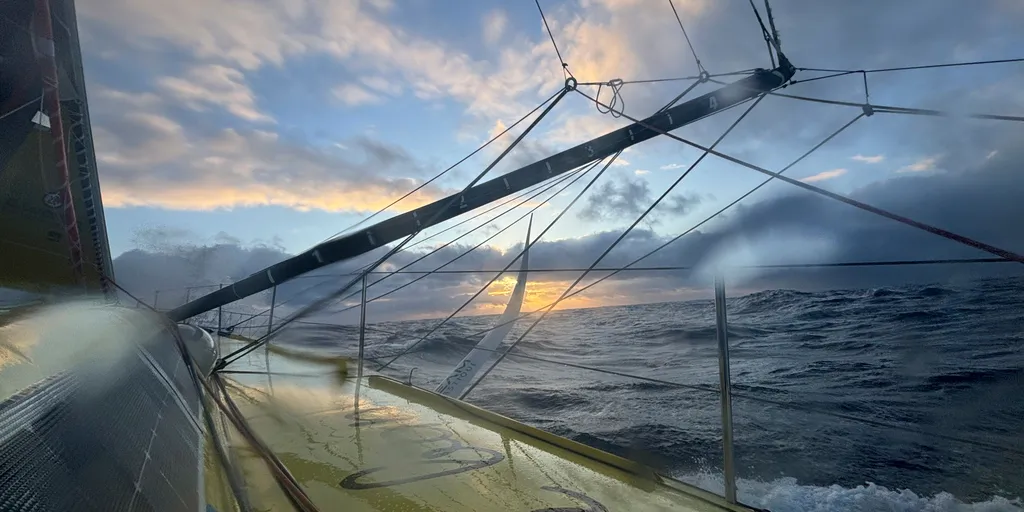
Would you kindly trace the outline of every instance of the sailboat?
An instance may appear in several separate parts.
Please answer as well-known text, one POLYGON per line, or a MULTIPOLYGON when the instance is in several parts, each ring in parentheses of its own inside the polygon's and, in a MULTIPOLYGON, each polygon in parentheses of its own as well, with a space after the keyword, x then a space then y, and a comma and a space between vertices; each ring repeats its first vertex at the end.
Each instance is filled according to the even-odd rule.
MULTIPOLYGON (((792 82, 797 69, 783 54, 767 1, 764 19, 753 4, 772 58, 772 67, 716 76, 701 70, 694 83, 715 83, 720 78, 743 76, 716 90, 679 103, 689 89, 652 116, 640 120, 581 91, 584 85, 568 73, 561 89, 546 102, 534 125, 568 94, 578 92, 631 124, 485 182, 494 163, 457 193, 330 240, 227 286, 166 310, 147 304, 119 287, 112 269, 95 167, 73 5, 70 0, 22 0, 0 4, 3 19, 29 27, 44 45, 6 38, 1 70, 0 179, 17 184, 0 190, 3 286, 58 296, 86 291, 93 299, 10 308, 0 319, 0 510, 248 510, 624 511, 629 510, 754 511, 738 499, 733 458, 725 285, 715 285, 725 491, 721 496, 675 479, 647 465, 554 434, 466 402, 465 397, 544 319, 603 258, 607 250, 556 302, 522 315, 529 271, 529 251, 545 233, 531 237, 480 292, 520 261, 517 279, 503 313, 439 385, 431 390, 382 373, 389 361, 373 370, 364 354, 368 279, 380 265, 425 231, 501 199, 597 171, 595 181, 624 149, 656 137, 674 139, 784 182, 988 252, 1003 260, 1024 262, 1020 255, 897 215, 774 172, 671 134, 675 129, 730 108, 756 102, 792 82), (274 323, 273 298, 268 323, 259 330, 225 320, 222 307, 269 290, 306 273, 367 254, 374 260, 350 275, 338 289, 274 323), (361 315, 355 353, 341 357, 296 353, 272 342, 290 324, 357 296, 361 315), (532 322, 514 341, 505 342, 517 321, 533 314, 532 322), (68 37, 52 37, 53 19, 71 28, 68 37), (54 150, 41 156, 28 150, 42 146, 54 150)), ((934 115, 919 109, 830 101, 862 110, 857 119, 878 113, 934 115)), ((600 83, 618 93, 622 80, 600 83)), ((429 333, 390 360, 397 359, 428 337, 429 333)), ((989 119, 1020 121, 1012 116, 985 116, 989 119)), ((569 361, 555 363, 591 369, 569 361)))

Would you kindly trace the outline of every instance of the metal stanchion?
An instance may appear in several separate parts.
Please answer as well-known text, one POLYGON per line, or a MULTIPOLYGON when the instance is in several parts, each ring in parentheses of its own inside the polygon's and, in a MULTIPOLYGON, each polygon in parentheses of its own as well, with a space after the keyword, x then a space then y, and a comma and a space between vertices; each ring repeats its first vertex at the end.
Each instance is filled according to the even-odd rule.
MULTIPOLYGON (((222 307, 217 307, 217 328, 215 340, 215 361, 219 360, 221 352, 221 343, 220 339, 221 335, 221 331, 223 327, 223 314, 222 307)), ((221 290, 223 287, 223 283, 219 287, 221 290)))
POLYGON ((367 275, 363 274, 362 282, 360 318, 359 341, 358 346, 357 369, 357 390, 362 380, 363 374, 364 358, 365 336, 367 297, 367 275))
POLYGON ((737 503, 737 498, 733 443, 733 428, 731 398, 731 385, 729 352, 727 330, 726 300, 724 278, 717 274, 714 283, 717 339, 718 343, 720 388, 721 398, 721 412, 723 436, 723 466, 725 489, 725 499, 731 503, 737 503))

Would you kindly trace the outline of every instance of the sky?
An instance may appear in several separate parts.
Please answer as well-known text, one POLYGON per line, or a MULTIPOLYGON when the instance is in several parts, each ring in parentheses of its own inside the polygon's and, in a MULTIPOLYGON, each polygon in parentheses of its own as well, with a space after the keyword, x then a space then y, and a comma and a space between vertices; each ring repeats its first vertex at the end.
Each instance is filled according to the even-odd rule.
MULTIPOLYGON (((359 221, 456 162, 563 87, 563 71, 533 2, 390 0, 177 1, 79 0, 77 6, 98 165, 116 279, 147 299, 155 289, 228 282, 316 244, 359 221)), ((1020 123, 880 114, 860 120, 789 171, 787 175, 1012 250, 1022 250, 1020 191, 1020 123)), ((1024 4, 1014 0, 829 2, 790 0, 772 3, 783 49, 797 67, 857 69, 1022 57, 1024 4)), ((978 252, 810 195, 784 183, 771 183, 722 216, 651 258, 645 265, 750 264, 981 256, 978 252)), ((582 82, 694 76, 699 69, 667 2, 651 0, 541 1, 554 39, 570 71, 582 82)), ((628 149, 544 236, 531 255, 531 268, 586 267, 701 155, 697 150, 661 137, 628 149)), ((1024 63, 870 74, 867 84, 874 104, 1002 114, 1024 114, 1024 63)), ((860 109, 767 96, 716 149, 777 171, 860 113, 860 109)), ((760 183, 765 176, 709 155, 600 266, 623 264, 685 231, 760 183)), ((755 17, 745 0, 675 0, 675 4, 701 64, 712 74, 771 66, 755 17)), ((488 179, 627 124, 571 92, 487 175, 488 179)), ((706 293, 710 279, 704 271, 675 276, 635 273, 616 277, 563 304, 564 308, 683 299, 706 293)), ((380 318, 446 316, 486 283, 491 275, 450 274, 431 277, 374 304, 380 318)), ((950 280, 987 271, 944 268, 893 272, 735 273, 736 291, 783 286, 855 286, 903 278, 950 280)), ((377 218, 385 218, 455 192, 486 167, 521 131, 521 126, 377 218)), ((525 219, 492 238, 450 268, 500 269, 509 264, 526 235, 525 219)), ((620 92, 626 114, 645 118, 690 85, 686 80, 625 85, 620 92)), ((786 93, 856 102, 866 97, 860 74, 790 85, 786 93)), ((527 209, 552 196, 533 216, 536 236, 592 178, 592 173, 561 192, 554 188, 523 205, 527 209)), ((526 213, 518 208, 417 264, 439 266, 526 213)), ((675 134, 708 146, 745 110, 745 105, 676 130, 675 134)), ((576 275, 552 273, 532 275, 525 311, 556 299, 576 275)), ((499 313, 515 280, 506 275, 466 309, 468 313, 499 313)), ((477 224, 469 223, 390 261, 394 269, 477 224)), ((408 277, 398 275, 377 287, 398 286, 408 277)), ((706 93, 718 85, 702 83, 690 95, 706 93)), ((802 70, 797 81, 822 74, 802 70)))

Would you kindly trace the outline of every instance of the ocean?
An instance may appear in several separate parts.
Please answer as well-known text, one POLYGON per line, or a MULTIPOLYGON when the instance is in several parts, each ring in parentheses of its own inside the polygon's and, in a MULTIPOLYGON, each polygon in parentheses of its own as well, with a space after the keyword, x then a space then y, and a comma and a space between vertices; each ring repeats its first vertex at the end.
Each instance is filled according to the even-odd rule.
MULTIPOLYGON (((728 299, 736 461, 741 501, 774 511, 1024 511, 1024 278, 963 283, 817 292, 773 290, 728 299)), ((551 314, 516 347, 516 353, 663 381, 645 381, 547 362, 507 357, 468 398, 470 402, 578 441, 646 463, 690 483, 721 493, 721 438, 716 329, 712 300, 559 311, 551 314)), ((382 372, 432 390, 480 338, 471 334, 494 325, 498 316, 456 318, 382 372)), ((353 339, 357 328, 296 325, 284 330, 278 342, 320 352, 354 355, 353 339)), ((403 351, 440 320, 376 323, 366 335, 367 358, 377 359, 403 351)), ((506 341, 506 346, 532 322, 521 320, 506 341)))

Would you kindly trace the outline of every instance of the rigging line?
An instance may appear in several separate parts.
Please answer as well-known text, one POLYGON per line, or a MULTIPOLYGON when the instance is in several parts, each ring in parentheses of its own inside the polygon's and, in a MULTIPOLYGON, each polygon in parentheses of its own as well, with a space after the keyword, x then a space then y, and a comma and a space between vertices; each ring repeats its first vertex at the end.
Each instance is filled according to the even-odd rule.
MULTIPOLYGON (((546 186, 542 183, 535 186, 521 194, 499 204, 483 212, 478 213, 469 218, 406 247, 405 250, 408 250, 435 237, 463 224, 467 223, 509 203, 522 198, 546 186)), ((296 300, 315 288, 329 284, 329 282, 322 282, 310 286, 298 292, 287 299, 275 303, 275 307, 279 307, 291 301, 296 300)), ((336 275, 313 275, 299 276, 293 279, 302 279, 332 277, 344 277, 353 275, 369 266, 369 262, 355 271, 344 274, 336 275)), ((270 312, 271 308, 267 308, 259 313, 254 314, 249 318, 238 322, 225 328, 230 329, 249 321, 256 317, 261 316, 270 312)), ((556 185, 580 171, 574 171, 574 172, 560 178, 553 183, 556 185)), ((518 205, 489 220, 488 223, 516 208, 518 205)), ((358 294, 360 292, 355 292, 340 300, 344 301, 358 294)), ((427 254, 428 256, 444 247, 443 246, 427 254)), ((409 263, 398 270, 403 270, 413 263, 409 263)), ((474 230, 487 224, 487 222, 476 228, 474 230)), ((370 286, 379 282, 380 280, 373 282, 370 286)), ((548 189, 554 185, 548 184, 548 189)), ((468 232, 462 236, 470 233, 468 232)))
POLYGON ((31 99, 31 100, 7 112, 0 115, 0 121, 7 117, 25 108, 34 104, 41 103, 42 96, 31 99))
MULTIPOLYGON (((599 97, 604 86, 608 86, 612 91, 612 98, 609 104, 614 107, 618 106, 620 110, 625 110, 625 101, 620 92, 623 85, 622 79, 612 79, 606 83, 598 85, 596 96, 599 97)), ((617 114, 611 109, 605 110, 601 110, 601 107, 595 105, 597 111, 601 114, 611 114, 613 118, 617 118, 621 116, 617 114)))
MULTIPOLYGON (((372 302, 385 297, 413 284, 439 271, 446 266, 462 258, 502 233, 528 216, 570 187, 599 164, 600 164, 600 159, 591 164, 569 183, 560 189, 551 196, 532 208, 515 220, 466 251, 465 251, 433 270, 424 272, 418 277, 393 289, 372 298, 367 302, 372 302)), ((358 305, 350 306, 337 312, 340 313, 358 307, 358 305)))
POLYGON ((674 14, 680 28, 695 60, 698 69, 703 76, 706 72, 699 58, 685 29, 678 12, 674 4, 673 0, 668 0, 670 6, 674 14))
POLYGON ((342 234, 353 230, 371 219, 387 210, 446 174, 450 171, 478 153, 503 136, 555 98, 560 93, 556 92, 549 97, 515 122, 470 153, 441 172, 376 212, 345 229, 331 236, 323 241, 327 241, 336 238, 342 234))
MULTIPOLYGON (((703 83, 703 81, 696 81, 689 86, 683 91, 655 113, 661 113, 670 108, 674 105, 684 97, 696 87, 703 83)), ((739 103, 735 104, 738 105, 739 103)))
MULTIPOLYGON (((404 250, 408 250, 416 246, 440 235, 448 231, 480 217, 498 208, 514 201, 522 198, 548 185, 541 183, 527 190, 521 194, 505 201, 485 211, 474 214, 473 216, 443 230, 407 246, 404 250)), ((304 289, 299 291, 287 299, 275 303, 275 308, 304 296, 307 293, 318 287, 327 285, 330 282, 322 282, 310 286, 304 289)), ((292 279, 305 279, 331 277, 344 277, 353 275, 357 272, 366 269, 369 265, 369 263, 352 272, 342 274, 322 275, 324 274, 298 276, 292 279)), ((267 308, 260 312, 251 315, 251 317, 225 328, 233 328, 256 317, 264 315, 270 312, 271 308, 267 308)), ((564 176, 555 181, 556 184, 569 177, 564 176)), ((354 293, 345 299, 352 297, 354 293)), ((569 175, 575 174, 576 171, 569 175)))
MULTIPOLYGON (((622 81, 622 85, 631 84, 643 84, 667 82, 678 81, 684 81, 699 80, 703 77, 699 75, 692 75, 694 76, 674 77, 649 79, 627 80, 622 81)), ((750 75, 758 70, 754 68, 749 69, 722 73, 714 73, 706 75, 708 77, 720 77, 744 75, 750 75)), ((577 86, 591 86, 608 85, 607 81, 602 82, 579 82, 577 86)))
MULTIPOLYGON (((732 396, 752 401, 773 405, 780 408, 796 410, 829 416, 858 423, 908 432, 990 449, 1001 452, 1006 451, 1024 455, 1024 450, 999 445, 993 442, 957 437, 908 426, 828 411, 812 406, 795 403, 790 403, 757 396, 740 392, 732 391, 732 396)), ((508 355, 512 357, 559 365, 632 379, 665 385, 670 387, 719 394, 719 388, 711 386, 686 384, 612 370, 534 356, 516 352, 508 355)), ((499 350, 477 347, 481 350, 497 352, 499 350)))
MULTIPOLYGON (((645 218, 666 198, 685 177, 699 165, 708 154, 707 150, 697 159, 627 228, 597 257, 587 270, 580 274, 572 284, 537 318, 533 322, 501 355, 487 367, 478 379, 472 383, 457 397, 462 400, 481 382, 486 378, 489 374, 504 358, 507 353, 515 347, 562 301, 569 295, 573 289, 578 284, 645 218)), ((761 94, 747 108, 712 144, 711 148, 715 147, 731 133, 739 124, 766 96, 761 94)))
MULTIPOLYGON (((525 245, 522 251, 508 262, 503 271, 507 271, 520 258, 539 241, 590 188, 605 172, 622 152, 621 150, 613 154, 602 167, 600 171, 579 191, 569 204, 561 210, 555 218, 544 228, 539 235, 525 245)), ((444 319, 433 327, 430 331, 386 363, 376 370, 381 371, 403 355, 417 346, 450 320, 466 307, 490 286, 502 273, 493 275, 478 291, 444 319)))
MULTIPOLYGON (((1020 122, 1024 122, 1024 116, 1015 116, 988 114, 968 113, 963 114, 945 111, 907 107, 888 106, 880 105, 867 105, 876 113, 881 113, 915 115, 938 117, 949 117, 956 118, 960 117, 977 119, 1020 122)), ((820 103, 862 108, 866 105, 849 102, 808 97, 779 93, 768 93, 775 96, 784 97, 797 100, 820 103)))
MULTIPOLYGON (((768 264, 758 265, 740 265, 730 268, 747 269, 813 268, 852 267, 897 266, 939 264, 1013 263, 1013 261, 1001 258, 965 258, 963 259, 902 260, 813 263, 768 264)), ((592 269, 592 272, 680 271, 691 270, 697 267, 691 266, 670 266, 630 267, 600 267, 592 269)), ((411 271, 397 272, 403 274, 418 274, 422 273, 443 274, 477 274, 501 272, 501 269, 463 269, 459 270, 411 271)), ((563 268, 529 269, 530 273, 581 272, 588 269, 581 267, 575 268, 563 268)))
MULTIPOLYGON (((547 191, 583 171, 582 168, 562 176, 524 200, 520 195, 521 202, 494 217, 434 249, 422 255, 416 259, 404 265, 395 271, 384 272, 384 276, 369 284, 368 289, 400 271, 402 271, 436 253, 461 239, 486 226, 547 191)), ((437 268, 442 268, 446 265, 464 256, 500 234, 512 225, 525 217, 525 215, 503 228, 469 250, 462 253, 454 259, 437 268)), ((373 298, 369 302, 374 301, 412 284, 426 276, 422 276, 393 290, 373 298)), ((361 293, 361 291, 356 291, 339 300, 339 302, 347 300, 361 293)), ((341 313, 359 307, 359 303, 336 312, 341 313)), ((564 188, 539 204, 544 204, 564 189, 564 188)), ((590 169, 594 168, 596 164, 591 164, 590 169)), ((531 212, 540 207, 538 204, 531 212)))
MULTIPOLYGON (((383 272, 385 276, 371 283, 368 288, 402 271, 479 229, 488 225, 502 216, 512 211, 564 181, 581 172, 582 168, 564 176, 550 184, 545 189, 538 192, 497 216, 475 227, 469 231, 423 255, 395 271, 383 272)), ((439 269, 457 260, 483 245, 506 230, 529 214, 528 212, 468 250, 461 253, 436 269, 439 269)), ((413 284, 430 275, 431 271, 425 271, 425 274, 394 289, 372 298, 368 302, 375 301, 413 284)), ((563 188, 530 210, 531 213, 550 200, 567 187, 563 188)), ((342 313, 360 306, 359 303, 340 310, 335 313, 342 313)), ((341 301, 351 298, 361 292, 354 292, 341 301)), ((594 167, 596 163, 590 166, 580 177, 594 167)), ((575 183, 574 179, 569 185, 575 183)))
POLYGON ((231 422, 264 461, 273 475, 276 481, 297 510, 308 512, 314 512, 319 510, 287 468, 273 452, 252 430, 250 426, 230 396, 223 381, 215 373, 212 377, 216 386, 220 388, 223 395, 224 403, 214 389, 206 388, 231 422))
POLYGON ((562 57, 552 32, 550 28, 545 15, 540 5, 539 0, 535 0, 535 2, 545 27, 560 63, 563 71, 563 78, 573 77, 572 72, 568 70, 568 65, 562 57))
POLYGON ((776 48, 779 53, 781 53, 781 39, 778 31, 776 27, 772 10, 770 5, 769 0, 764 0, 764 3, 766 11, 766 16, 768 20, 771 31, 772 38, 776 48))
POLYGON ((754 4, 753 0, 749 0, 749 3, 753 11, 760 26, 765 41, 772 66, 772 68, 776 68, 775 57, 772 51, 773 44, 772 37, 765 25, 758 10, 754 4))
MULTIPOLYGON (((626 265, 624 268, 602 277, 567 296, 569 298, 582 293, 590 288, 647 258, 702 226, 755 192, 773 179, 769 177, 765 181, 700 222, 626 265)), ((865 115, 860 114, 779 171, 779 174, 784 173, 838 135, 865 115)), ((510 321, 469 335, 474 336, 485 333, 495 328, 553 307, 553 303, 522 315, 510 321)))
MULTIPOLYGON (((774 172, 743 160, 717 151, 673 134, 623 113, 623 117, 650 129, 669 138, 703 151, 707 151, 718 157, 793 185, 854 207, 907 225, 1013 261, 1024 263, 1024 256, 1013 252, 1002 249, 944 229, 917 221, 859 201, 774 172)), ((578 92, 594 101, 594 100, 581 91, 578 92)))
MULTIPOLYGON (((772 91, 767 94, 775 96, 810 102, 843 106, 857 107, 863 109, 867 107, 874 113, 881 113, 915 115, 939 117, 964 118, 1019 122, 1024 122, 1024 116, 1015 116, 972 113, 962 113, 907 107, 867 104, 794 95, 772 91)), ((712 82, 719 84, 726 84, 723 82, 711 79, 712 82)))
MULTIPOLYGON (((981 119, 992 121, 1003 121, 1024 122, 1024 116, 1005 116, 994 114, 961 114, 944 111, 937 111, 929 109, 916 109, 911 106, 895 106, 883 104, 857 103, 835 99, 828 99, 792 94, 787 94, 783 92, 769 91, 770 95, 805 101, 810 101, 815 103, 834 104, 844 106, 855 106, 859 109, 868 109, 871 113, 892 114, 904 114, 910 116, 925 116, 947 118, 958 118, 981 119)), ((713 79, 708 80, 721 85, 726 85, 726 83, 713 79)))
MULTIPOLYGON (((324 322, 301 320, 297 320, 293 323, 299 324, 330 327, 343 327, 347 328, 358 329, 359 325, 347 324, 343 324, 324 322)), ((402 336, 402 333, 387 330, 369 326, 366 326, 364 330, 378 332, 392 336, 402 336)), ((372 344, 368 344, 367 346, 372 346, 372 344)))
POLYGON ((575 83, 570 87, 570 81, 575 79, 567 79, 565 86, 547 106, 513 142, 499 154, 497 158, 463 188, 462 193, 452 197, 444 207, 438 210, 424 223, 423 227, 412 233, 365 270, 334 293, 315 302, 286 319, 273 330, 256 341, 236 350, 219 360, 214 371, 223 368, 228 364, 263 345, 273 336, 292 321, 302 318, 314 312, 321 310, 338 296, 344 293, 357 282, 361 281, 364 276, 399 251, 425 228, 431 226, 435 221, 458 201, 463 199, 463 194, 477 183, 525 138, 567 94, 571 90, 575 90, 575 83))
POLYGON ((821 80, 838 77, 845 76, 852 74, 859 73, 856 71, 845 71, 843 72, 836 72, 831 74, 804 79, 800 80, 791 80, 789 84, 795 84, 811 82, 821 80))
POLYGON ((901 67, 881 68, 858 70, 842 70, 836 69, 801 67, 796 69, 801 71, 805 71, 835 73, 875 73, 899 71, 929 69, 968 66, 1010 63, 1024 62, 1024 58, 1013 58, 1009 59, 1002 59, 979 61, 975 61, 956 63, 948 63, 908 66, 901 67))

